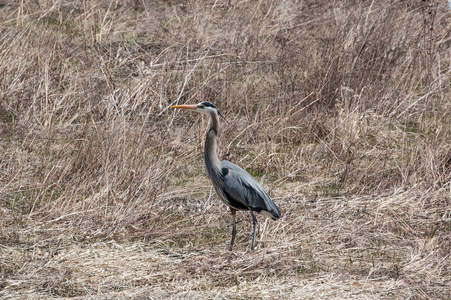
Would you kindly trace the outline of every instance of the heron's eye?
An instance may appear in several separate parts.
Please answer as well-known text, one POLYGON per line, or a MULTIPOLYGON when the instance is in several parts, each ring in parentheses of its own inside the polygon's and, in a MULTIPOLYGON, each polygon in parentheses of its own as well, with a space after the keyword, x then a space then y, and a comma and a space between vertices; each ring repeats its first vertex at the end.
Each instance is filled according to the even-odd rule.
POLYGON ((205 108, 205 105, 201 104, 200 107, 201 108, 205 108))

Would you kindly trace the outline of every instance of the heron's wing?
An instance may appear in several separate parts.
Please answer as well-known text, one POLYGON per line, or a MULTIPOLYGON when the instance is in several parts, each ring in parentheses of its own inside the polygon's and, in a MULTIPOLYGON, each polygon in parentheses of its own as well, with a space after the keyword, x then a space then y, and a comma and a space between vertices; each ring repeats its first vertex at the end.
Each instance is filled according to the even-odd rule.
POLYGON ((274 219, 280 218, 280 212, 267 193, 263 188, 253 177, 240 167, 228 161, 222 161, 221 164, 222 172, 224 180, 224 189, 227 195, 233 198, 233 200, 237 201, 250 208, 254 211, 260 212, 274 219))

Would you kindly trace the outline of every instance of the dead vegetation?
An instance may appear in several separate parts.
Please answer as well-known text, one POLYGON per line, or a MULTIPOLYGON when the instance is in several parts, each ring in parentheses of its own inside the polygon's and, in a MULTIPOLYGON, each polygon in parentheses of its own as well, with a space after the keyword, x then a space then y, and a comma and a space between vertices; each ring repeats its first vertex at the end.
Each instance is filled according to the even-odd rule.
POLYGON ((449 299, 451 295, 451 197, 450 14, 439 1, 183 1, 91 1, 5 1, 0 7, 0 296, 8 299, 23 298, 266 298, 449 299), (256 252, 249 249, 250 217, 241 212, 235 251, 226 251, 231 232, 228 210, 218 200, 203 171, 202 152, 207 120, 196 115, 179 114, 167 108, 174 103, 194 103, 211 100, 226 116, 221 135, 220 157, 237 163, 263 182, 284 215, 278 223, 261 218, 256 252))

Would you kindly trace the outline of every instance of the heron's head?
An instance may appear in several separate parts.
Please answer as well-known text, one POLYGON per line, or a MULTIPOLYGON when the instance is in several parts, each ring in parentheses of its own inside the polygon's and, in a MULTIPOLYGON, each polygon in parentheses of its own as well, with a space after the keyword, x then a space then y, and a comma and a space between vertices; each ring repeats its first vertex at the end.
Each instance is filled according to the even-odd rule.
POLYGON ((199 112, 204 114, 208 114, 215 113, 220 114, 216 107, 211 103, 209 102, 202 102, 196 105, 175 105, 171 106, 171 108, 175 108, 191 110, 199 112))

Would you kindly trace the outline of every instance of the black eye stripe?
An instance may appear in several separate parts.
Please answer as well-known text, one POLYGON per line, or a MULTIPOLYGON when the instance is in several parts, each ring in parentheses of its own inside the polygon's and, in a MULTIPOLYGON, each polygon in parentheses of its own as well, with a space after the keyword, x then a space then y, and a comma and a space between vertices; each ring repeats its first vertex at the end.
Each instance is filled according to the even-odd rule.
POLYGON ((201 105, 203 105, 205 107, 211 107, 216 109, 216 108, 212 103, 208 102, 202 102, 201 105))

